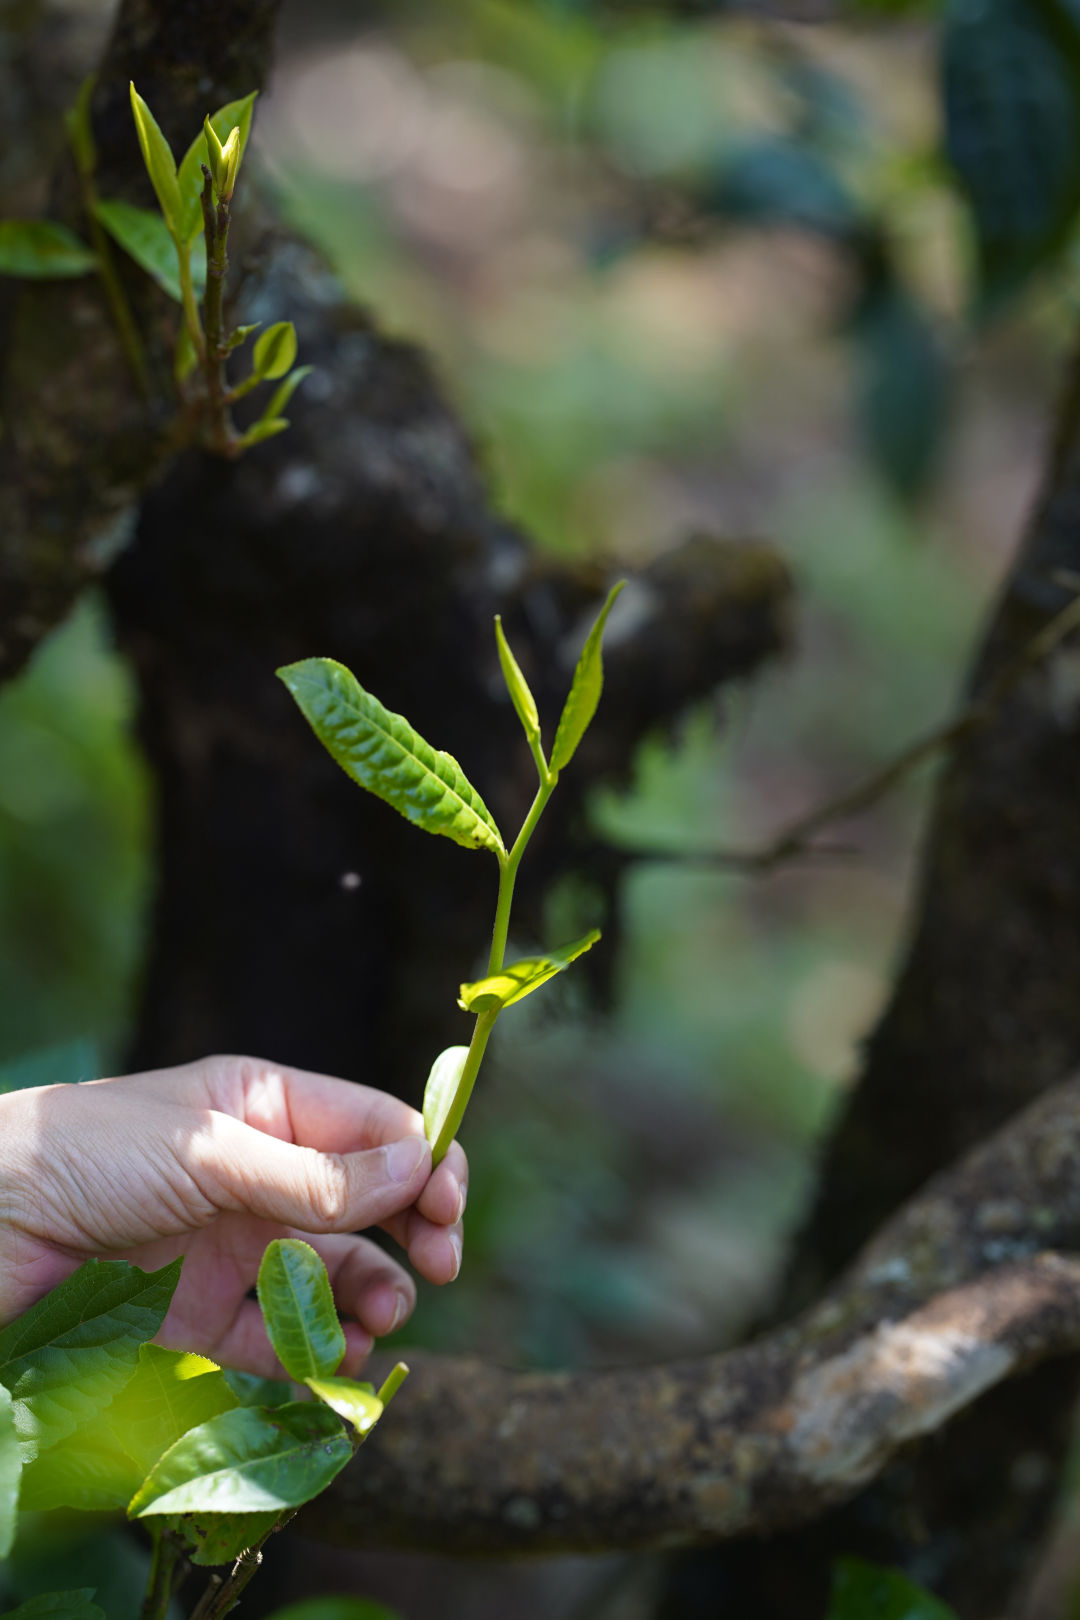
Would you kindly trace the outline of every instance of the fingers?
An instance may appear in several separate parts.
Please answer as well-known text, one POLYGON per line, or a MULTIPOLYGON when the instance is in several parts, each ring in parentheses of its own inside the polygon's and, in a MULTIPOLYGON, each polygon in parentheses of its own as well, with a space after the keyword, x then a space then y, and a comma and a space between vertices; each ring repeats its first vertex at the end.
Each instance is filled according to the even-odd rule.
POLYGON ((304 1233, 348 1232, 378 1223, 411 1206, 420 1196, 430 1175, 430 1149, 423 1137, 409 1136, 380 1147, 357 1152, 322 1152, 279 1139, 223 1113, 212 1113, 176 1148, 182 1163, 203 1194, 220 1208, 236 1210, 299 1228, 304 1233))
POLYGON ((399 1099, 377 1089, 328 1076, 290 1068, 248 1057, 213 1057, 184 1071, 187 1087, 201 1088, 211 1107, 229 1113, 268 1134, 327 1152, 349 1153, 395 1141, 408 1135, 423 1136, 422 1115, 399 1099))

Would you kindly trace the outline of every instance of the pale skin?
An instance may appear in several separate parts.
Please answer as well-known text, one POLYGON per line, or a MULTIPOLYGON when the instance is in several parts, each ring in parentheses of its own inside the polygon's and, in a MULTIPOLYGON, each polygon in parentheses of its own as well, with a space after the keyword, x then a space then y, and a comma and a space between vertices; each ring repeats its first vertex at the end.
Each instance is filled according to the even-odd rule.
POLYGON ((416 1301, 410 1273, 358 1230, 378 1225, 406 1252, 414 1269, 435 1285, 452 1281, 460 1267, 468 1164, 456 1142, 434 1173, 420 1114, 382 1091, 249 1058, 215 1057, 170 1070, 0 1096, 0 1326, 21 1314, 90 1257, 125 1258, 150 1271, 183 1253, 183 1276, 157 1341, 265 1376, 283 1376, 265 1333, 258 1305, 249 1297, 265 1247, 275 1237, 302 1237, 319 1251, 329 1273, 348 1346, 341 1373, 356 1377, 376 1337, 402 1325, 416 1301))

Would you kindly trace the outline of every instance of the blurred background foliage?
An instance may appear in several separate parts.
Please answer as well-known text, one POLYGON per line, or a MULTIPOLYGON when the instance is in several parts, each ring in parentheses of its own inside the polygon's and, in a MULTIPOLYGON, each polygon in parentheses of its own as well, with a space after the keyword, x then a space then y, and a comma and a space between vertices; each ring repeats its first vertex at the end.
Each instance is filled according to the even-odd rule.
MULTIPOLYGON (((952 712, 973 638, 1034 494, 1058 369, 1075 317, 1076 216, 1080 198, 1080 7, 1075 0, 952 0, 948 7, 875 0, 799 24, 705 7, 650 9, 570 0, 293 1, 286 6, 276 79, 255 120, 261 171, 289 221, 319 244, 346 285, 389 329, 426 347, 474 436, 499 504, 545 548, 631 570, 696 533, 769 538, 790 561, 799 589, 796 650, 783 666, 643 746, 630 790, 598 792, 591 812, 606 837, 677 851, 756 846, 787 819, 845 787, 952 712)), ((470 1120, 469 1261, 456 1289, 423 1299, 409 1338, 546 1364, 694 1351, 731 1337, 762 1308, 811 1177, 812 1147, 842 1096, 895 969, 928 777, 924 774, 839 834, 855 852, 750 879, 691 862, 639 863, 627 880, 617 1008, 601 1022, 565 986, 512 1018, 470 1120)), ((0 1063, 70 1042, 96 1042, 106 1066, 122 1063, 152 876, 147 782, 130 735, 132 691, 91 600, 0 698, 0 1063)), ((105 0, 72 0, 84 29, 105 23, 105 0)), ((553 918, 581 900, 553 894, 553 918)))

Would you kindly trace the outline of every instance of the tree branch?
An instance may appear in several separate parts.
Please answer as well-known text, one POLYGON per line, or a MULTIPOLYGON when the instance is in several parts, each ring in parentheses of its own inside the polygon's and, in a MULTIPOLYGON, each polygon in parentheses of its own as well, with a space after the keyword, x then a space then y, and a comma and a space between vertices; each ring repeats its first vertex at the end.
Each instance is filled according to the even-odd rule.
POLYGON ((859 1490, 916 1436, 931 1434, 992 1386, 1043 1360, 1080 1347, 1080 1260, 1048 1251, 1080 1249, 1080 1083, 1079 1079, 1055 1090, 954 1169, 935 1180, 879 1234, 833 1291, 799 1320, 741 1349, 696 1361, 605 1373, 520 1374, 468 1360, 416 1358, 398 1421, 382 1426, 305 1526, 322 1539, 467 1552, 660 1548, 770 1531, 811 1519, 859 1490))

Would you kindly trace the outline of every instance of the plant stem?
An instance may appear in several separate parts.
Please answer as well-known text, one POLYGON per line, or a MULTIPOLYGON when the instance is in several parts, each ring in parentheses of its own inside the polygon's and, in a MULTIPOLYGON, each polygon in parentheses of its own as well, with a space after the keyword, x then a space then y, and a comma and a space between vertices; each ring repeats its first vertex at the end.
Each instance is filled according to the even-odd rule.
POLYGON ((388 1404, 408 1375, 409 1369, 405 1363, 398 1362, 385 1379, 377 1392, 377 1398, 384 1406, 388 1404))
POLYGON ((498 1016, 499 1008, 477 1014, 470 1046, 452 1104, 432 1149, 432 1165, 437 1166, 445 1156, 461 1124, 482 1060, 489 1036, 498 1016))
POLYGON ((192 279, 189 246, 174 236, 173 240, 178 262, 178 272, 181 291, 181 299, 185 320, 193 346, 200 363, 206 369, 206 348, 192 279))
POLYGON ((262 1563, 262 1549, 271 1536, 284 1527, 295 1515, 296 1510, 292 1507, 282 1512, 274 1522, 252 1546, 241 1553, 227 1577, 213 1575, 189 1620, 220 1620, 236 1606, 244 1590, 257 1572, 262 1563))
POLYGON ((176 1567, 182 1556, 182 1550, 173 1537, 163 1530, 151 1529, 152 1543, 152 1556, 146 1594, 141 1609, 141 1620, 165 1620, 171 1599, 176 1567))
POLYGON ((228 353, 227 338, 223 314, 225 284, 228 268, 227 244, 230 221, 229 203, 221 198, 214 209, 212 180, 208 169, 203 165, 204 183, 201 199, 207 248, 207 284, 204 304, 205 316, 205 353, 203 359, 209 410, 209 434, 212 446, 218 453, 228 456, 235 453, 237 441, 228 412, 228 386, 225 374, 225 361, 228 353))
POLYGON ((545 772, 531 807, 514 844, 505 858, 500 858, 500 880, 492 942, 488 967, 488 975, 500 972, 504 962, 514 888, 518 869, 527 844, 553 791, 557 778, 545 772))
POLYGON ((98 271, 125 357, 144 399, 150 401, 151 393, 145 356, 139 332, 117 272, 108 238, 96 214, 97 196, 92 176, 81 174, 83 201, 92 244, 98 260, 98 271))

